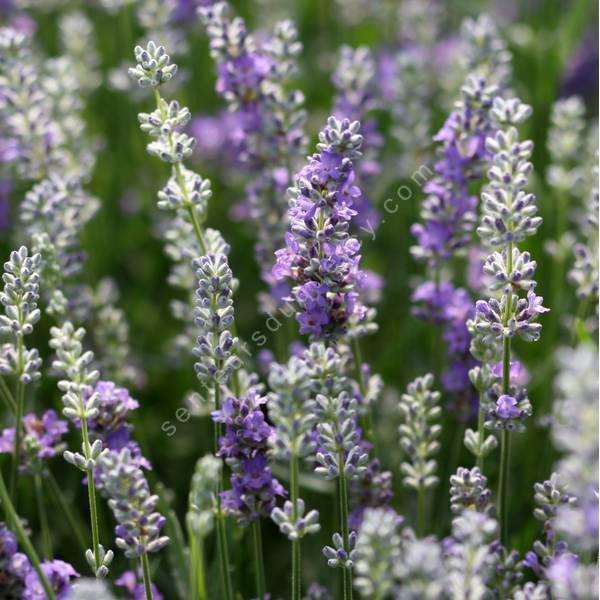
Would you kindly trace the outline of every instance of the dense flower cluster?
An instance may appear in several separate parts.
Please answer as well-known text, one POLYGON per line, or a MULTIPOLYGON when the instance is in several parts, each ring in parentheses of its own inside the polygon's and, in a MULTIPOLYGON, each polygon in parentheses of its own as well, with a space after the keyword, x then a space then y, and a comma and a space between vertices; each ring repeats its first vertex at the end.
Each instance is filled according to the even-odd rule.
POLYGON ((151 495, 148 484, 141 470, 133 459, 128 448, 124 448, 119 452, 108 452, 100 458, 102 484, 109 499, 108 503, 118 523, 115 529, 117 546, 130 558, 135 558, 147 553, 157 552, 169 543, 169 537, 159 535, 167 519, 155 511, 159 498, 155 495, 151 495))
POLYGON ((290 278, 295 283, 290 299, 297 304, 299 311, 296 317, 300 325, 300 333, 316 338, 328 338, 347 333, 353 322, 359 323, 366 318, 367 310, 358 296, 363 282, 363 273, 360 269, 360 242, 349 234, 349 226, 356 212, 353 207, 362 194, 354 183, 355 175, 352 162, 359 157, 362 137, 358 134, 360 123, 330 117, 327 126, 319 134, 318 154, 311 155, 308 163, 297 176, 294 187, 290 188, 289 231, 286 235, 286 247, 276 252, 277 260, 272 273, 278 279, 290 278))
POLYGON ((273 429, 266 421, 261 408, 267 400, 251 389, 247 396, 239 398, 230 397, 223 400, 221 408, 212 413, 213 420, 225 426, 224 436, 219 440, 220 444, 218 455, 224 458, 232 470, 231 484, 233 489, 221 492, 222 506, 226 511, 236 516, 240 522, 252 521, 270 514, 275 505, 276 497, 285 495, 285 491, 279 482, 273 477, 269 464, 269 441, 273 434, 273 429))

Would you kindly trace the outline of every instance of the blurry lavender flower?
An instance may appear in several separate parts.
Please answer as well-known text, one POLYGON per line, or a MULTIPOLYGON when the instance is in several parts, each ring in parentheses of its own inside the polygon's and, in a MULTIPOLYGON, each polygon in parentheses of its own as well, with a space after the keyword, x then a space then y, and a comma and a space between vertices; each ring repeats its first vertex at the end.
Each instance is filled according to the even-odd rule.
MULTIPOLYGON (((349 515, 349 528, 358 530, 361 525, 366 511, 377 508, 386 509, 390 507, 393 497, 392 474, 390 471, 382 471, 380 461, 376 458, 368 463, 366 468, 359 479, 355 479, 350 482, 350 505, 351 511, 349 515)), ((363 449, 366 445, 363 441, 363 449)))
MULTIPOLYGON (((356 169, 360 185, 365 188, 381 170, 378 156, 380 147, 383 143, 383 139, 377 128, 377 121, 368 115, 377 105, 375 94, 375 77, 376 69, 371 50, 366 46, 361 46, 355 49, 342 45, 337 65, 332 77, 336 91, 333 112, 338 119, 347 119, 351 121, 359 121, 361 125, 362 143, 361 147, 362 157, 356 169)), ((357 212, 354 223, 372 231, 379 223, 379 215, 364 193, 353 206, 357 212)))
MULTIPOLYGON (((44 474, 44 461, 62 452, 64 445, 62 438, 68 429, 67 421, 59 420, 54 410, 46 410, 40 419, 33 413, 28 414, 23 417, 23 431, 21 441, 22 448, 20 454, 21 462, 19 466, 20 472, 29 474, 38 473, 44 474)), ((15 428, 11 427, 3 430, 0 435, 0 453, 14 454, 15 441, 15 428)))
POLYGON ((209 536, 214 527, 214 513, 216 502, 214 495, 214 491, 221 476, 222 468, 222 462, 209 453, 197 461, 193 477, 190 486, 190 491, 188 501, 188 511, 186 515, 186 522, 189 530, 200 540, 209 536))
POLYGON ((14 375, 19 379, 20 383, 25 385, 40 378, 41 359, 37 349, 27 349, 24 344, 24 337, 32 333, 34 324, 40 319, 40 311, 38 307, 41 258, 39 254, 29 255, 29 251, 24 245, 17 250, 11 252, 9 260, 4 263, 3 290, 0 294, 0 301, 4 308, 4 314, 0 316, 0 332, 12 341, 2 344, 0 351, 0 374, 5 375, 14 375))
POLYGON ((558 473, 553 473, 550 479, 534 485, 535 494, 534 499, 536 506, 533 513, 535 518, 543 522, 544 541, 536 540, 533 546, 533 551, 528 552, 524 561, 525 565, 532 569, 537 577, 544 579, 546 570, 556 558, 567 552, 567 544, 563 541, 558 541, 554 523, 559 507, 566 505, 571 505, 576 502, 576 498, 567 493, 565 484, 560 479, 558 473))
POLYGON ((562 193, 571 193, 578 185, 581 178, 580 161, 583 146, 582 142, 584 130, 586 126, 585 119, 585 107, 581 98, 577 96, 557 100, 552 107, 547 145, 552 162, 547 171, 547 180, 550 185, 562 193))
POLYGON ((456 473, 450 477, 450 505, 452 513, 459 514, 466 510, 484 513, 490 517, 495 516, 495 507, 491 500, 491 492, 487 485, 487 479, 480 471, 478 467, 474 467, 470 469, 459 467, 456 473))
POLYGON ((486 14, 482 14, 476 19, 468 18, 463 21, 461 28, 461 37, 465 43, 464 51, 459 56, 465 73, 472 73, 480 77, 485 77, 489 82, 502 88, 506 86, 512 74, 511 62, 512 58, 506 44, 500 35, 493 18, 486 14))
POLYGON ((196 345, 193 350, 199 360, 194 366, 198 379, 203 382, 216 382, 220 384, 226 384, 234 370, 239 367, 239 358, 236 354, 237 338, 232 336, 230 328, 234 322, 234 313, 232 297, 233 276, 225 254, 209 254, 194 260, 198 285, 196 296, 197 303, 194 320, 199 332, 196 345))
POLYGON ((17 540, 15 535, 8 529, 5 523, 0 522, 0 596, 8 600, 19 600, 22 596, 24 585, 24 577, 27 571, 31 568, 28 560, 26 556, 18 552, 17 540))
POLYGON ((70 593, 66 596, 66 600, 115 600, 115 598, 102 580, 87 578, 80 578, 70 586, 70 593))
MULTIPOLYGON (((125 571, 119 578, 115 580, 115 585, 124 588, 127 593, 128 593, 131 600, 146 600, 146 596, 143 582, 140 579, 134 571, 125 571)), ((151 584, 153 600, 163 600, 163 596, 154 584, 151 584)))
POLYGON ((333 600, 333 597, 325 587, 317 583, 312 583, 308 588, 307 593, 303 596, 303 600, 333 600))
POLYGON ((563 455, 554 468, 568 487, 568 492, 577 498, 577 503, 560 506, 554 519, 554 526, 563 538, 567 540, 572 551, 586 553, 597 549, 599 513, 598 508, 598 382, 597 374, 598 351, 590 345, 583 344, 575 349, 561 348, 557 355, 559 373, 556 382, 557 398, 553 404, 552 438, 554 445, 563 455))
POLYGON ((498 523, 484 513, 472 510, 466 510, 453 519, 452 528, 453 542, 446 558, 446 566, 448 570, 447 582, 449 598, 467 598, 475 600, 482 600, 491 596, 489 586, 496 565, 495 554, 490 544, 494 539, 497 533, 498 523))
MULTIPOLYGON (((572 268, 568 274, 569 279, 576 287, 577 296, 581 301, 590 300, 597 304, 599 286, 598 249, 598 209, 599 205, 598 182, 598 167, 596 163, 590 167, 590 181, 587 185, 585 191, 586 199, 584 217, 579 224, 579 231, 583 234, 574 248, 574 255, 575 259, 572 268)), ((597 141, 593 152, 594 160, 597 161, 598 155, 597 141)))
POLYGON ((275 505, 276 496, 285 496, 285 490, 273 476, 269 464, 269 452, 270 440, 274 434, 274 430, 266 421, 261 407, 267 400, 251 389, 246 397, 236 398, 231 397, 224 399, 219 410, 212 412, 213 421, 225 425, 224 434, 219 441, 220 445, 218 456, 223 457, 232 470, 231 483, 233 489, 221 492, 222 505, 227 512, 236 516, 241 523, 247 523, 270 515, 275 505))
POLYGON ((99 209, 99 201, 85 192, 77 178, 56 174, 50 175, 35 186, 27 193, 21 206, 20 217, 26 234, 32 241, 32 248, 42 256, 41 271, 48 314, 63 317, 68 308, 69 297, 78 295, 73 286, 72 278, 80 272, 85 256, 81 248, 80 236, 85 226, 99 209))
POLYGON ((399 600, 437 600, 443 597, 443 592, 446 588, 445 576, 447 572, 443 560, 442 549, 440 543, 432 537, 417 539, 411 529, 404 529, 401 542, 402 554, 402 559, 394 564, 394 574, 401 584, 395 597, 399 600))
POLYGON ((115 529, 117 546, 124 551, 126 557, 135 558, 151 552, 157 552, 169 543, 168 536, 160 536, 160 531, 167 520, 155 510, 159 500, 158 496, 150 494, 150 489, 141 469, 135 463, 128 448, 124 448, 118 453, 110 451, 102 455, 98 461, 102 469, 101 477, 104 488, 109 499, 108 503, 118 523, 115 529))
POLYGON ((548 589, 544 583, 540 583, 536 584, 528 581, 523 587, 516 590, 513 596, 514 600, 548 600, 548 589))
POLYGON ((385 508, 367 508, 358 533, 356 553, 354 585, 362 598, 380 598, 395 597, 397 592, 397 583, 394 577, 394 568, 401 559, 400 537, 398 533, 398 528, 402 520, 393 510, 385 508))
POLYGON ((99 72, 100 60, 98 53, 94 50, 95 42, 93 25, 85 14, 79 11, 70 11, 60 17, 59 24, 60 41, 64 54, 71 59, 76 72, 75 76, 78 82, 79 89, 89 92, 98 86, 101 80, 99 72))
POLYGON ((598 569, 596 564, 588 565, 580 564, 575 556, 571 554, 563 554, 553 563, 548 570, 548 576, 552 593, 552 597, 558 600, 592 600, 597 597, 598 589, 598 569))
POLYGON ((300 324, 300 333, 316 338, 330 338, 349 333, 353 327, 362 326, 368 315, 357 294, 364 274, 359 267, 360 242, 347 232, 356 211, 352 207, 361 194, 354 182, 353 160, 360 156, 359 149, 363 139, 358 133, 360 123, 330 117, 327 126, 319 134, 318 153, 309 158, 309 164, 296 176, 295 187, 290 188, 289 231, 286 235, 286 247, 276 252, 277 261, 273 269, 273 276, 279 280, 289 278, 295 282, 290 298, 298 307, 296 318, 300 324))
POLYGON ((285 191, 290 182, 295 162, 303 155, 306 142, 303 130, 305 115, 303 108, 304 96, 299 90, 289 90, 290 82, 297 72, 297 58, 302 48, 292 21, 282 21, 276 24, 272 35, 263 40, 256 40, 247 31, 245 22, 239 17, 230 17, 230 6, 225 2, 217 2, 199 10, 210 40, 211 54, 217 65, 217 93, 224 98, 236 119, 232 124, 229 137, 239 163, 253 178, 246 185, 245 204, 235 209, 249 218, 257 231, 256 253, 265 281, 271 286, 270 270, 273 262, 272 252, 282 244, 285 231, 285 191))
POLYGON ((438 391, 432 391, 433 377, 430 373, 414 380, 408 386, 399 403, 399 408, 403 418, 403 423, 399 426, 400 440, 400 445, 408 460, 404 461, 401 465, 401 470, 404 476, 403 481, 404 485, 412 488, 421 493, 438 483, 438 478, 435 474, 438 463, 430 457, 439 451, 440 445, 437 439, 441 432, 441 426, 435 422, 441 414, 441 409, 438 405, 441 395, 438 391))
MULTIPOLYGON (((71 590, 71 579, 80 576, 70 564, 60 560, 53 560, 41 562, 41 568, 56 595, 57 600, 68 598, 71 590)), ((47 596, 37 573, 32 567, 28 572, 25 578, 25 586, 22 597, 23 600, 45 600, 47 596)))

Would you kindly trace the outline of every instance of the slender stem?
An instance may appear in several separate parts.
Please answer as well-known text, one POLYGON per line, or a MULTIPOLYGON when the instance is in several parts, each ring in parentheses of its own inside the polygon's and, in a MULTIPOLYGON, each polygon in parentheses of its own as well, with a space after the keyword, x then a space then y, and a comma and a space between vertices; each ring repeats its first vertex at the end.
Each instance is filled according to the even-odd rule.
POLYGON ((145 600, 153 600, 153 597, 150 570, 148 556, 146 552, 144 552, 141 557, 141 563, 143 576, 143 580, 145 595, 145 600))
POLYGON ((10 487, 11 497, 16 504, 16 499, 18 483, 21 448, 21 440, 23 433, 24 392, 24 385, 20 378, 23 371, 23 343, 22 336, 19 336, 17 342, 17 373, 16 396, 15 429, 15 442, 13 468, 11 476, 10 487))
POLYGON ((16 512, 7 490, 1 470, 0 473, 0 500, 3 505, 7 521, 10 523, 22 547, 37 573, 44 589, 48 600, 56 600, 56 596, 41 567, 41 563, 29 538, 22 525, 20 518, 16 512))
POLYGON ((425 523, 426 497, 426 489, 421 485, 418 489, 417 510, 417 533, 418 537, 424 537, 425 523))
POLYGON ((42 547, 45 558, 52 559, 52 545, 46 510, 44 502, 43 491, 41 476, 37 472, 34 476, 34 484, 37 504, 42 538, 42 547))
POLYGON ((10 413, 15 414, 16 412, 16 403, 11 392, 5 382, 4 377, 0 376, 0 394, 8 409, 10 413))
POLYGON ((202 539, 200 539, 189 529, 190 558, 190 577, 191 581, 190 586, 190 596, 199 600, 206 600, 205 560, 204 559, 204 545, 202 539))
POLYGON ((86 545, 85 535, 82 530, 81 524, 75 519, 73 510, 69 506, 60 488, 53 475, 48 471, 44 480, 47 484, 56 503, 67 520, 70 527, 76 538, 83 553, 85 553, 86 545))
MULTIPOLYGON (((340 516, 341 526, 341 533, 345 551, 348 555, 350 552, 349 536, 348 517, 348 497, 346 476, 343 470, 344 460, 343 451, 339 455, 340 473, 338 478, 339 484, 340 516)), ((344 600, 352 600, 353 595, 352 586, 352 576, 351 569, 343 567, 343 596, 344 600)))
MULTIPOLYGON (((88 498, 90 513, 90 518, 92 533, 92 540, 94 556, 95 572, 96 575, 101 566, 100 546, 99 537, 98 517, 95 490, 94 475, 94 467, 86 469, 87 476, 88 498)), ((87 461, 91 458, 91 449, 86 419, 82 417, 81 422, 84 450, 87 461)))
POLYGON ((501 436, 500 478, 499 487, 499 513, 501 532, 500 530, 502 544, 506 546, 507 540, 507 520, 508 509, 507 505, 508 487, 508 468, 510 457, 510 431, 503 429, 501 436))
MULTIPOLYGON (((224 487, 224 472, 217 484, 216 495, 216 518, 217 540, 217 548, 221 581, 221 587, 222 597, 226 600, 233 600, 233 595, 230 571, 229 568, 229 556, 227 538, 226 526, 223 513, 221 509, 221 492, 224 487)), ((220 423, 215 422, 214 427, 214 444, 215 456, 218 452, 222 428, 220 423)), ((220 405, 220 386, 219 382, 215 382, 214 390, 215 396, 215 409, 219 411, 220 405)))
POLYGON ((479 452, 477 458, 476 465, 483 474, 484 462, 484 458, 482 450, 485 435, 484 424, 483 392, 479 392, 479 397, 478 424, 478 448, 479 452))
MULTIPOLYGON (((292 518, 295 524, 298 518, 298 513, 299 481, 298 458, 295 448, 292 448, 292 453, 290 461, 290 494, 292 505, 292 518)), ((300 539, 292 540, 292 600, 300 600, 301 596, 301 556, 300 539)))
POLYGON ((258 600, 264 600, 266 589, 262 537, 260 520, 255 520, 252 524, 253 549, 255 566, 255 577, 256 591, 258 600))

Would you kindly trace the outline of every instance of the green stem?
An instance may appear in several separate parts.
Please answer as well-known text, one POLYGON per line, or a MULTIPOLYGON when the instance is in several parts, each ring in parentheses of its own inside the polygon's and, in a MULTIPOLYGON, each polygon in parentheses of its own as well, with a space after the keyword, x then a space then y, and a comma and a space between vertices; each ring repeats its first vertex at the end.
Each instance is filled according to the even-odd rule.
POLYGON ((49 485, 51 494, 54 498, 55 502, 60 509, 67 520, 70 527, 75 536, 76 537, 82 553, 85 553, 86 547, 86 542, 85 535, 82 530, 81 524, 74 518, 74 513, 64 497, 64 496, 53 475, 48 471, 44 480, 49 485))
POLYGON ((259 520, 255 520, 251 525, 253 542, 253 548, 255 567, 255 581, 257 597, 260 600, 264 600, 266 590, 265 575, 263 551, 261 527, 259 520))
MULTIPOLYGON (((348 499, 347 482, 345 474, 343 471, 344 459, 343 452, 340 452, 338 458, 340 467, 340 471, 338 479, 339 483, 340 516, 341 526, 341 533, 345 551, 350 554, 348 517, 348 499)), ((351 569, 343 567, 343 596, 344 600, 352 600, 353 595, 352 584, 352 576, 351 569)))
POLYGON ((478 425, 478 443, 479 455, 478 453, 476 464, 480 471, 483 473, 484 463, 484 458, 482 450, 483 445, 485 436, 484 423, 483 393, 484 392, 480 392, 479 395, 478 425))
POLYGON ((24 392, 24 385, 21 380, 21 376, 23 369, 23 343, 22 336, 19 336, 17 343, 17 375, 15 425, 15 437, 14 458, 10 484, 10 491, 12 500, 16 503, 16 499, 18 483, 20 459, 21 453, 21 440, 23 433, 24 392))
POLYGON ((46 559, 52 559, 52 545, 46 510, 45 508, 43 490, 41 476, 37 472, 34 476, 34 485, 39 517, 42 537, 42 545, 43 553, 46 559))
POLYGON ((11 392, 6 384, 3 377, 0 375, 0 394, 8 409, 10 413, 15 414, 16 412, 16 403, 11 392))
POLYGON ((153 595, 152 591, 150 570, 148 556, 146 552, 144 552, 141 557, 141 562, 143 577, 143 581, 145 593, 145 600, 153 600, 153 595))
MULTIPOLYGON (((300 539, 292 540, 292 600, 301 600, 301 556, 300 539)), ((294 447, 292 449, 292 455, 290 461, 290 496, 292 504, 292 518, 295 524, 298 517, 298 512, 297 508, 299 493, 299 481, 298 458, 294 447)))
POLYGON ((426 492, 425 488, 421 486, 418 490, 417 509, 417 533, 418 537, 424 537, 425 523, 426 497, 426 492))
POLYGON ((56 596, 41 567, 40 561, 23 527, 20 519, 14 508, 7 490, 2 473, 0 472, 0 500, 4 506, 4 510, 7 520, 11 525, 22 547, 38 575, 46 594, 48 600, 56 600, 56 596))
POLYGON ((501 541, 506 547, 507 539, 507 525, 508 509, 507 505, 508 487, 508 468, 510 457, 510 434, 508 430, 503 429, 501 435, 500 477, 499 486, 499 512, 501 541))
MULTIPOLYGON (((229 556, 226 527, 224 516, 221 509, 221 492, 224 487, 224 469, 222 473, 220 480, 217 484, 216 495, 216 511, 217 549, 221 581, 221 587, 222 597, 226 600, 233 600, 233 595, 231 577, 229 567, 229 556)), ((219 447, 219 440, 221 436, 221 424, 215 422, 214 433, 214 447, 215 455, 217 455, 219 447)), ((219 382, 215 382, 214 390, 215 392, 215 409, 219 411, 220 405, 220 386, 219 382)))
POLYGON ((204 548, 203 541, 196 536, 190 529, 189 532, 190 558, 191 565, 190 566, 190 596, 199 600, 206 600, 205 562, 204 557, 204 548))
MULTIPOLYGON (((86 470, 87 476, 88 498, 90 513, 90 518, 92 533, 92 540, 94 556, 95 573, 96 575, 101 566, 100 545, 99 537, 98 516, 95 490, 94 475, 93 467, 86 470)), ((86 461, 91 460, 91 449, 86 419, 82 417, 81 422, 84 449, 86 461)), ((80 400, 83 404, 83 399, 80 400)))

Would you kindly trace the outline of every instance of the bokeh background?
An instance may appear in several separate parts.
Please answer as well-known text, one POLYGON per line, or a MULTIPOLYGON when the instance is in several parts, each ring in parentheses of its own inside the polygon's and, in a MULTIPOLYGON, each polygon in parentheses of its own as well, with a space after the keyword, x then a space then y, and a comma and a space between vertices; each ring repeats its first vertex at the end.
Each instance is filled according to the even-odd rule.
MULTIPOLYGON (((187 394, 196 387, 192 359, 174 355, 170 345, 182 325, 171 316, 170 303, 177 293, 166 281, 170 263, 165 253, 156 206, 156 193, 168 176, 168 169, 145 152, 146 136, 139 130, 136 113, 152 109, 152 99, 126 79, 125 67, 133 60, 133 45, 147 37, 137 17, 137 0, 111 12, 95 0, 84 2, 32 2, 23 10, 1 1, 0 20, 30 19, 40 51, 50 56, 59 53, 59 16, 76 7, 92 20, 100 62, 101 83, 86 98, 85 116, 89 132, 99 141, 95 170, 88 189, 101 201, 100 211, 85 229, 83 241, 87 256, 83 280, 93 286, 107 276, 117 283, 120 305, 129 324, 130 360, 139 374, 129 391, 141 404, 135 418, 135 435, 154 467, 148 478, 182 519, 195 461, 212 446, 212 424, 207 417, 191 417, 185 423, 175 417, 187 394), (173 436, 164 432, 164 422, 177 426, 173 436)), ((545 315, 542 342, 517 347, 519 355, 531 371, 530 397, 535 411, 526 433, 513 436, 510 501, 512 544, 521 551, 528 550, 539 526, 531 519, 533 483, 548 477, 556 457, 549 441, 545 418, 553 400, 554 350, 571 336, 562 318, 576 311, 575 295, 564 277, 558 280, 553 275, 559 256, 548 251, 557 228, 557 198, 543 177, 549 162, 547 135, 551 105, 559 96, 582 95, 590 122, 598 116, 598 17, 596 3, 589 0, 483 1, 459 0, 436 3, 441 28, 434 41, 442 52, 451 52, 463 18, 487 12, 494 18, 513 55, 513 90, 535 110, 523 129, 523 137, 535 140, 534 171, 530 187, 536 194, 544 224, 529 246, 538 263, 539 292, 551 308, 561 287, 564 293, 562 309, 545 315)), ((411 315, 410 292, 424 268, 410 257, 410 225, 417 220, 423 194, 400 164, 388 110, 384 107, 373 111, 386 140, 382 151, 385 168, 375 186, 374 203, 381 208, 386 198, 392 198, 399 211, 385 217, 373 241, 367 235, 362 245, 365 265, 385 278, 385 290, 378 308, 379 333, 364 339, 363 356, 385 380, 386 390, 377 427, 384 467, 396 471, 401 460, 396 434, 398 419, 394 400, 412 378, 439 366, 445 354, 437 330, 411 315), (413 190, 409 200, 397 200, 396 190, 403 184, 413 190)), ((231 3, 251 31, 269 30, 279 17, 296 21, 303 46, 297 87, 305 93, 311 148, 330 111, 334 92, 331 79, 341 44, 370 46, 377 58, 402 48, 403 2, 355 0, 257 0, 231 3)), ((214 185, 208 220, 232 245, 230 264, 241 285, 235 299, 238 334, 248 341, 255 330, 269 335, 268 347, 276 352, 281 341, 266 331, 265 316, 257 313, 257 294, 264 288, 253 256, 253 233, 248 224, 231 219, 231 209, 243 195, 244 178, 219 168, 218 155, 202 151, 212 140, 201 140, 192 163, 214 185)), ((163 94, 188 106, 193 116, 216 115, 225 108, 215 91, 215 70, 202 25, 192 11, 193 0, 181 1, 181 12, 173 24, 185 39, 187 49, 168 48, 184 79, 173 93, 166 87, 163 94)), ((268 584, 274 595, 287 593, 288 543, 271 523, 265 523, 264 534, 268 584)), ((443 483, 458 464, 470 464, 472 460, 461 444, 465 423, 445 410, 440 472, 443 483)), ((333 578, 320 553, 321 540, 312 537, 305 542, 305 578, 326 583, 333 578)), ((248 554, 250 541, 243 538, 232 544, 238 587, 250 596, 253 582, 248 554)), ((428 530, 442 537, 449 532, 448 485, 438 485, 428 530)), ((58 460, 53 470, 75 505, 85 506, 85 488, 78 483, 79 474, 58 460)), ((456 96, 440 82, 431 101, 432 134, 442 125, 456 96)), ((59 555, 86 573, 86 569, 65 525, 57 516, 52 533, 59 538, 59 555)), ((26 185, 17 183, 11 193, 11 214, 1 234, 1 254, 6 257, 15 237, 10 224, 26 185)), ((162 553, 154 580, 167 598, 177 598, 166 553, 162 553)), ((324 533, 333 529, 330 497, 315 490, 307 493, 307 503, 321 509, 324 533)), ((49 379, 36 396, 37 407, 60 406, 59 394, 49 379)), ((413 503, 412 494, 396 485, 395 507, 410 520, 413 503)), ((113 520, 102 502, 102 526, 109 537, 113 520)), ((46 325, 36 328, 40 348, 46 348, 46 325)), ((496 482, 497 455, 489 461, 489 479, 496 482)), ((32 499, 22 498, 22 512, 34 515, 32 499)))

